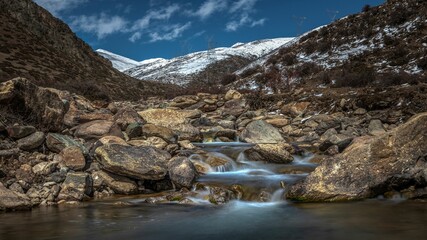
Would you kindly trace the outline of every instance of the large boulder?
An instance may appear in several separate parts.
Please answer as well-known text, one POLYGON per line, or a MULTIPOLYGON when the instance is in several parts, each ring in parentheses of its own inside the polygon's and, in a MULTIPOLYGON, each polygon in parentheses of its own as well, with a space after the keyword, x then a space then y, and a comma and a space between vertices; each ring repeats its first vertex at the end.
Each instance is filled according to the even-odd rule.
POLYGON ((167 173, 167 163, 171 157, 169 153, 165 151, 156 148, 143 146, 139 147, 133 146, 128 146, 112 144, 113 145, 106 145, 99 147, 95 150, 96 157, 102 168, 107 171, 123 176, 141 180, 159 180, 164 178, 167 173))
POLYGON ((185 187, 189 189, 191 188, 197 176, 197 171, 195 167, 191 161, 188 158, 184 157, 176 157, 172 159, 171 159, 168 164, 168 168, 169 176, 172 182, 178 187, 185 187))
POLYGON ((61 187, 61 190, 58 196, 58 200, 75 201, 81 201, 86 199, 91 196, 93 188, 93 184, 91 176, 87 173, 81 173, 83 172, 75 173, 71 173, 71 172, 67 174, 66 178, 61 187))
POLYGON ((157 126, 153 124, 144 124, 142 128, 143 135, 146 137, 159 137, 166 141, 170 143, 174 143, 177 141, 177 137, 175 133, 170 129, 166 127, 158 126, 157 126))
POLYGON ((291 187, 287 194, 287 198, 302 201, 328 201, 357 200, 377 196, 389 191, 399 191, 410 187, 416 189, 427 187, 427 112, 415 116, 406 123, 386 134, 374 137, 363 137, 355 139, 351 145, 342 153, 329 160, 325 160, 303 181, 291 187))
POLYGON ((283 142, 284 140, 279 131, 274 127, 266 122, 262 120, 258 120, 252 122, 248 124, 241 134, 240 139, 245 142, 254 143, 267 144, 283 142))
POLYGON ((273 163, 289 163, 293 161, 293 157, 292 156, 287 149, 291 146, 285 143, 278 143, 276 144, 258 144, 252 148, 245 151, 246 156, 249 160, 254 161, 263 161, 273 163))
POLYGON ((117 125, 115 125, 113 121, 101 120, 97 120, 89 122, 79 125, 76 129, 74 135, 77 137, 85 139, 98 139, 104 136, 109 135, 115 135, 120 137, 122 133, 121 132, 117 125))
POLYGON ((178 134, 180 140, 184 140, 197 141, 201 139, 200 133, 198 129, 190 124, 190 120, 201 116, 201 112, 197 110, 184 110, 162 109, 149 109, 144 111, 138 112, 141 117, 148 123, 149 123, 168 128, 172 130, 178 134))
POLYGON ((0 84, 0 104, 8 104, 11 114, 18 115, 23 118, 29 118, 33 120, 44 129, 48 130, 59 131, 63 129, 63 124, 64 116, 68 109, 67 101, 63 98, 64 92, 54 89, 38 87, 25 78, 16 78, 0 84))
POLYGON ((30 209, 32 206, 31 202, 27 196, 26 195, 7 189, 0 181, 0 211, 11 210, 21 210, 30 209))
POLYGON ((135 181, 132 180, 128 178, 104 171, 97 171, 93 173, 92 172, 92 177, 94 184, 94 188, 96 189, 100 189, 104 187, 108 187, 112 190, 117 194, 134 194, 138 192, 138 186, 135 181))

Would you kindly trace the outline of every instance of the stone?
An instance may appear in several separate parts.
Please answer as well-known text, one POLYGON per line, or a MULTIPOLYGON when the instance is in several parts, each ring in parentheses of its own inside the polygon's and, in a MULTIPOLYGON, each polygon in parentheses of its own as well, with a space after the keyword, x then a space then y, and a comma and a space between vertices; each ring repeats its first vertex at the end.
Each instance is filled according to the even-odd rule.
POLYGON ((6 129, 8 133, 8 136, 14 139, 20 139, 28 136, 36 132, 36 128, 32 126, 25 126, 16 125, 8 127, 6 129))
POLYGON ((170 107, 186 108, 198 103, 199 99, 199 97, 191 95, 182 95, 184 96, 179 96, 174 98, 169 104, 170 107))
POLYGON ((33 167, 32 168, 32 172, 37 175, 43 175, 45 176, 50 174, 55 171, 56 168, 58 164, 58 162, 42 162, 37 164, 33 167))
POLYGON ((65 165, 67 167, 72 170, 78 171, 83 170, 86 165, 86 162, 85 157, 83 153, 79 147, 75 146, 71 146, 65 148, 61 151, 62 161, 65 165))
POLYGON ((141 147, 117 145, 106 145, 99 147, 95 150, 97 160, 103 169, 107 171, 112 172, 119 175, 141 180, 159 180, 164 178, 167 173, 167 163, 171 157, 168 152, 152 147, 141 147))
POLYGON ((10 149, 0 150, 0 157, 7 157, 16 156, 20 153, 20 149, 18 148, 14 148, 10 149))
POLYGON ((0 211, 19 210, 24 210, 31 209, 32 205, 30 200, 26 195, 7 189, 0 181, 0 211))
POLYGON ((137 113, 148 123, 149 123, 168 128, 174 131, 178 135, 180 140, 184 140, 197 141, 201 140, 201 138, 199 130, 190 124, 190 120, 194 118, 198 118, 201 116, 201 112, 197 110, 184 110, 162 109, 150 109, 137 113))
POLYGON ((272 163, 289 163, 293 161, 293 157, 292 156, 287 149, 291 146, 285 143, 278 143, 276 144, 258 144, 254 147, 251 149, 245 151, 246 156, 249 160, 254 161, 264 161, 272 163))
POLYGON ((365 115, 367 112, 367 110, 363 108, 357 108, 354 112, 355 115, 365 115))
POLYGON ((180 141, 178 142, 179 146, 180 146, 184 149, 194 149, 196 148, 191 142, 187 140, 182 140, 184 141, 180 141))
POLYGON ((234 121, 226 120, 220 120, 219 122, 218 120, 218 125, 224 128, 229 129, 235 129, 235 123, 234 121))
POLYGON ((383 124, 382 124, 381 120, 377 119, 372 119, 374 120, 371 120, 368 127, 368 131, 370 135, 377 136, 384 134, 387 131, 384 128, 383 124))
POLYGON ((60 191, 58 196, 58 200, 75 201, 81 201, 89 198, 92 194, 93 184, 91 176, 87 173, 77 172, 79 173, 73 173, 69 172, 66 177, 66 178, 61 187, 61 191, 60 191))
POLYGON ((144 121, 135 110, 128 108, 126 109, 122 109, 117 112, 114 117, 114 121, 119 127, 123 131, 125 131, 129 124, 133 123, 144 124, 144 121))
POLYGON ((329 201, 358 200, 377 196, 393 190, 399 191, 407 188, 412 185, 423 189, 427 184, 427 162, 425 158, 427 151, 427 113, 422 113, 413 117, 406 123, 385 134, 377 136, 367 136, 354 139, 352 144, 341 153, 332 158, 322 162, 306 179, 290 188, 287 194, 287 199, 299 201, 329 201))
POLYGON ((125 131, 129 139, 131 139, 139 137, 142 135, 142 124, 138 123, 132 123, 130 124, 129 124, 125 131))
POLYGON ((280 133, 276 128, 262 120, 258 120, 252 122, 248 124, 244 130, 242 132, 240 136, 240 139, 245 142, 252 143, 261 143, 265 144, 270 143, 276 143, 283 142, 284 140, 280 133))
POLYGON ((241 99, 242 98, 242 94, 235 90, 229 89, 231 90, 228 90, 224 97, 224 99, 228 101, 229 100, 237 99, 241 99))
POLYGON ((141 140, 137 139, 128 141, 128 144, 134 146, 149 146, 154 147, 160 149, 164 149, 167 147, 168 143, 161 138, 157 137, 150 137, 145 140, 141 140))
POLYGON ((288 115, 294 118, 300 116, 301 116, 306 112, 308 107, 311 104, 308 102, 299 102, 297 103, 293 102, 295 103, 291 103, 284 105, 281 109, 281 113, 288 115))
POLYGON ((320 139, 320 136, 315 132, 309 132, 305 134, 303 134, 305 135, 301 137, 296 140, 298 142, 308 142, 310 143, 319 139, 320 139))
POLYGON ((169 143, 174 143, 176 142, 178 137, 177 136, 172 130, 166 127, 157 126, 153 124, 145 124, 142 128, 143 136, 148 137, 159 137, 168 142, 169 143))
POLYGON ((115 144, 124 145, 128 145, 128 143, 123 139, 119 137, 115 136, 106 136, 101 138, 97 141, 102 145, 115 144))
POLYGON ((210 187, 209 192, 209 201, 213 204, 217 205, 221 205, 233 200, 237 199, 237 198, 234 192, 230 190, 218 187, 210 187))
POLYGON ((192 186, 197 176, 197 171, 195 167, 191 161, 188 158, 184 157, 173 157, 168 163, 168 170, 169 176, 171 180, 175 185, 176 187, 180 188, 185 187, 189 189, 191 189, 192 186))
POLYGON ((230 115, 236 117, 240 116, 243 113, 247 110, 246 107, 246 101, 243 99, 235 99, 225 102, 223 111, 223 115, 228 116, 226 115, 230 115))
POLYGON ((56 133, 48 133, 46 139, 46 144, 47 146, 52 152, 59 153, 65 148, 71 146, 76 146, 80 148, 85 155, 88 154, 88 150, 80 143, 73 139, 68 136, 56 133))
POLYGON ((80 114, 77 118, 77 122, 80 124, 89 122, 97 120, 100 120, 113 121, 113 116, 111 113, 93 112, 92 113, 88 113, 80 114))
POLYGON ((284 118, 274 118, 272 119, 266 119, 265 121, 273 126, 277 128, 280 128, 285 126, 289 124, 291 122, 288 119, 284 118))
POLYGON ((97 190, 103 187, 108 187, 112 190, 113 190, 115 194, 124 194, 126 195, 138 193, 138 186, 135 181, 132 180, 128 178, 111 173, 103 171, 97 171, 92 173, 92 177, 93 181, 94 189, 97 190))
POLYGON ((41 146, 45 140, 45 134, 42 132, 37 131, 39 132, 34 132, 34 133, 26 137, 22 138, 17 141, 18 146, 21 150, 25 150, 28 151, 34 149, 35 149, 41 146))
MULTIPOLYGON (((113 130, 114 127, 118 128, 114 123, 113 121, 101 120, 97 120, 89 122, 77 126, 75 133, 74 131, 74 136, 85 139, 86 140, 94 139, 98 139, 104 136, 109 135, 113 135, 115 134, 110 134, 114 129, 113 130)), ((119 131, 121 135, 121 133, 120 129, 116 129, 116 131, 119 131)))

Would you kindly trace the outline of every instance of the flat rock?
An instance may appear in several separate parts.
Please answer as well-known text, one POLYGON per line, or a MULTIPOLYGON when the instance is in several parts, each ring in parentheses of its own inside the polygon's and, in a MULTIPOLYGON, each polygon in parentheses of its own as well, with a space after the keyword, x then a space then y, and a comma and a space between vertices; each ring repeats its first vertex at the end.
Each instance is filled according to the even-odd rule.
POLYGON ((284 140, 279 131, 274 127, 266 122, 262 120, 258 120, 252 122, 247 125, 245 129, 241 132, 240 139, 243 141, 251 143, 276 143, 283 142, 284 140))
POLYGON ((114 123, 113 121, 101 120, 96 120, 94 121, 89 122, 79 125, 76 129, 74 135, 77 137, 85 139, 98 139, 104 136, 108 135, 112 135, 113 134, 109 134, 113 129, 114 123))

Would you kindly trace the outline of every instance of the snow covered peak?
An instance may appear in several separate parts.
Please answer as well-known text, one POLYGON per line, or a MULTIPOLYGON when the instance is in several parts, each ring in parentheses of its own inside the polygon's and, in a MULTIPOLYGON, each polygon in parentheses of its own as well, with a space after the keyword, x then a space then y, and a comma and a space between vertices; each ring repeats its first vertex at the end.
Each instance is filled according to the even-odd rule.
POLYGON ((101 49, 96 50, 96 51, 98 54, 112 62, 113 66, 113 67, 122 72, 128 69, 138 66, 140 63, 137 61, 118 55, 108 51, 101 49))

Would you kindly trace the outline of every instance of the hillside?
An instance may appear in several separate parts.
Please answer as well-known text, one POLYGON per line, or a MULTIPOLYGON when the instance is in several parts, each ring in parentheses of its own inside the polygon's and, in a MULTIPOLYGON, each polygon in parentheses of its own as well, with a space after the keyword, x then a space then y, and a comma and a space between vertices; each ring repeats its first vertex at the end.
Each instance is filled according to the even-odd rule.
POLYGON ((103 57, 107 59, 111 62, 113 67, 118 70, 122 72, 128 69, 138 66, 140 63, 136 61, 126 57, 121 56, 105 50, 101 49, 97 49, 96 52, 103 57))
POLYGON ((47 86, 78 93, 90 98, 115 99, 138 99, 143 96, 161 94, 162 90, 159 85, 148 82, 141 82, 131 78, 113 68, 110 62, 99 56, 84 42, 75 35, 65 23, 54 17, 47 11, 29 0, 18 0, 14 1, 0 0, 0 83, 16 77, 24 77, 41 86, 47 86))
POLYGON ((140 65, 124 71, 127 75, 143 80, 153 80, 161 82, 177 84, 183 86, 192 81, 199 81, 206 78, 205 76, 211 74, 213 79, 221 79, 224 74, 230 73, 265 55, 278 48, 293 38, 276 38, 256 41, 248 43, 238 43, 228 48, 224 47, 218 48, 192 53, 172 59, 150 59, 140 62, 140 65), (210 69, 219 69, 220 71, 209 72, 210 69), (222 67, 227 67, 226 71, 222 71, 222 67))
POLYGON ((236 72, 238 81, 233 85, 253 89, 263 88, 268 91, 277 91, 294 84, 325 85, 335 87, 341 87, 386 86, 407 83, 415 83, 425 80, 425 71, 427 67, 427 16, 423 13, 427 12, 427 2, 419 0, 408 0, 402 1, 390 0, 386 3, 377 7, 365 6, 361 13, 349 16, 309 32, 295 39, 273 53, 236 72))

